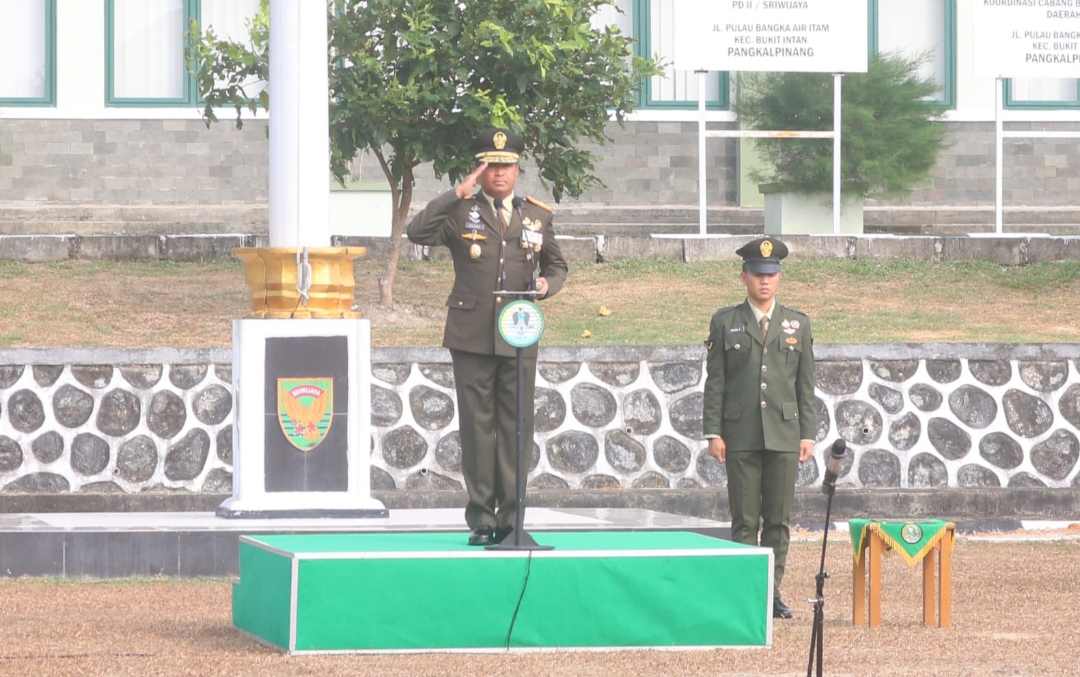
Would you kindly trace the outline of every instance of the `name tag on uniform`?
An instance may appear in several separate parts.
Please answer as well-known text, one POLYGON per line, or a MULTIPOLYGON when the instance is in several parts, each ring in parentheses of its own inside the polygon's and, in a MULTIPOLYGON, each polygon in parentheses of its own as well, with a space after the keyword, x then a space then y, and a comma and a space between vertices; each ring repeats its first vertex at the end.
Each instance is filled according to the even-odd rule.
POLYGON ((524 230, 523 233, 525 241, 532 246, 542 245, 543 241, 543 233, 539 231, 528 230, 524 230))
POLYGON ((735 327, 729 328, 729 333, 734 333, 745 332, 746 330, 745 326, 738 326, 740 327, 735 327))

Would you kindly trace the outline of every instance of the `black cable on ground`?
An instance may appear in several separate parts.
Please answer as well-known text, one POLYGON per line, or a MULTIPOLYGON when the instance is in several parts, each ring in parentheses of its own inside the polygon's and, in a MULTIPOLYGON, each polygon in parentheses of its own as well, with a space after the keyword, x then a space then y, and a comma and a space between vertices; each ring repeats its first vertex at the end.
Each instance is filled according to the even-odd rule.
POLYGON ((505 648, 509 651, 513 631, 520 608, 526 591, 529 578, 531 572, 532 552, 530 549, 528 552, 525 575, 523 579, 522 586, 514 609, 506 635, 505 648))

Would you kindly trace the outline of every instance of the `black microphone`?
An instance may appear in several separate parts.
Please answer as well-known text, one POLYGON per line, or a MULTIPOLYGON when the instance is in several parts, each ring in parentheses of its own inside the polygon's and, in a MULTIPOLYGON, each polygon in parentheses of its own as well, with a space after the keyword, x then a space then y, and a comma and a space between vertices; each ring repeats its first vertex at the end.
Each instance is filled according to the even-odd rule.
POLYGON ((822 492, 828 495, 832 495, 835 491, 837 478, 841 473, 843 459, 846 451, 846 442, 842 439, 837 439, 832 445, 828 456, 825 462, 825 472, 822 487, 822 492))
POLYGON ((524 199, 519 196, 514 196, 512 199, 512 209, 516 210, 520 209, 524 203, 524 199))

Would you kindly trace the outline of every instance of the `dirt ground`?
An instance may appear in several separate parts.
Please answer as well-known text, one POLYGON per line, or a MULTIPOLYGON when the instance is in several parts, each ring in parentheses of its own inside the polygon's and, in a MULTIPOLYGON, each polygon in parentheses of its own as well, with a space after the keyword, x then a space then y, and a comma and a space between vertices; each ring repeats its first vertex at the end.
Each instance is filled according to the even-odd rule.
MULTIPOLYGON (((912 261, 873 262, 823 259, 786 263, 779 300, 812 316, 817 343, 928 342, 1073 342, 1080 333, 1080 316, 1060 309, 1080 307, 1080 262, 1073 261, 1008 268, 984 262, 940 264, 912 261)), ((71 261, 43 264, 0 262, 0 347, 92 346, 126 348, 227 346, 231 339, 231 321, 246 314, 250 302, 239 263, 225 260, 206 263, 71 261)), ((707 336, 709 319, 718 308, 744 300, 737 262, 682 263, 656 260, 628 260, 605 264, 574 263, 564 290, 542 304, 547 318, 544 345, 699 345, 707 336)), ((356 295, 357 309, 371 319, 375 346, 440 345, 453 272, 448 261, 400 263, 393 308, 377 305, 378 279, 383 272, 379 260, 361 261, 356 295)))
MULTIPOLYGON (((787 601, 796 609, 796 619, 776 622, 772 649, 533 653, 523 654, 435 654, 291 657, 261 645, 231 628, 229 580, 178 580, 73 581, 34 579, 0 580, 0 675, 667 675, 806 674, 812 613, 804 600, 812 594, 821 542, 793 542, 784 590, 787 601)), ((883 625, 875 630, 851 626, 851 547, 843 536, 831 536, 827 568, 831 576, 826 586, 825 675, 1076 675, 1080 669, 1080 539, 1051 542, 989 542, 959 537, 954 559, 953 627, 946 630, 921 626, 921 568, 910 568, 894 555, 884 561, 883 625)))

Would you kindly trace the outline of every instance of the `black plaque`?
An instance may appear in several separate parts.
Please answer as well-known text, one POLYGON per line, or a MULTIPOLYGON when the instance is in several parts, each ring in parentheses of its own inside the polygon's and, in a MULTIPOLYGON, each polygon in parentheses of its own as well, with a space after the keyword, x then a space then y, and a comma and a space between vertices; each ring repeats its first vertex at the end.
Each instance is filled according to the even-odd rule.
POLYGON ((348 407, 350 382, 347 338, 343 336, 328 337, 289 337, 267 338, 266 346, 264 414, 265 430, 265 488, 267 492, 347 491, 348 487, 348 407), (279 406, 284 400, 297 401, 287 394, 279 399, 279 379, 311 379, 315 383, 325 384, 324 379, 332 379, 332 401, 329 426, 322 437, 323 420, 319 433, 312 433, 312 438, 320 440, 306 449, 300 448, 286 435, 285 428, 294 429, 279 418, 279 406))

